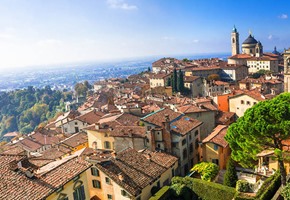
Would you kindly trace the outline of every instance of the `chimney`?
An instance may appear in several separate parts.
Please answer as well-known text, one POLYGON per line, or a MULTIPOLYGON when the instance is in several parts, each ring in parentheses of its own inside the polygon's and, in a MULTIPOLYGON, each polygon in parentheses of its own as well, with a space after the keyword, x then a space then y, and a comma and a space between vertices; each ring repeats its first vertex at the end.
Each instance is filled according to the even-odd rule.
POLYGON ((118 176, 118 178, 122 183, 124 179, 124 176, 121 174, 123 173, 119 173, 118 176))
POLYGON ((100 129, 100 124, 99 123, 95 123, 95 129, 98 130, 100 129))
POLYGON ((151 156, 148 152, 148 154, 145 154, 146 159, 150 161, 151 161, 151 156))
POLYGON ((171 140, 170 125, 170 121, 169 116, 167 113, 165 116, 165 122, 163 122, 162 138, 164 142, 164 147, 165 152, 170 153, 171 153, 171 140))
POLYGON ((111 154, 111 155, 115 160, 117 155, 117 154, 114 150, 111 154))
POLYGON ((128 136, 131 137, 132 137, 132 133, 133 131, 134 130, 130 129, 128 131, 128 136))
POLYGON ((155 135, 153 130, 151 130, 150 132, 151 142, 150 146, 151 144, 151 151, 155 151, 156 148, 155 135))

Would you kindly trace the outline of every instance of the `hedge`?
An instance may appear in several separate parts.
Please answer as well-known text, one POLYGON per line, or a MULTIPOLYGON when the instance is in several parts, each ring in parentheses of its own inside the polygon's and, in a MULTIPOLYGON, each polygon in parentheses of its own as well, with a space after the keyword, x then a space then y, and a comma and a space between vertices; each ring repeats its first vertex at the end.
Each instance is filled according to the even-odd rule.
POLYGON ((256 199, 267 200, 272 198, 281 185, 281 175, 279 171, 276 171, 275 174, 265 180, 265 181, 259 190, 256 195, 256 199))
POLYGON ((148 200, 166 200, 170 198, 168 197, 170 197, 172 193, 169 186, 165 186, 163 187, 148 200))
POLYGON ((194 178, 188 177, 183 177, 185 178, 179 177, 173 177, 172 182, 173 186, 175 184, 185 185, 193 191, 193 194, 195 194, 203 200, 210 200, 217 199, 228 200, 232 200, 236 193, 236 192, 235 188, 230 187, 215 183, 202 180, 194 178))

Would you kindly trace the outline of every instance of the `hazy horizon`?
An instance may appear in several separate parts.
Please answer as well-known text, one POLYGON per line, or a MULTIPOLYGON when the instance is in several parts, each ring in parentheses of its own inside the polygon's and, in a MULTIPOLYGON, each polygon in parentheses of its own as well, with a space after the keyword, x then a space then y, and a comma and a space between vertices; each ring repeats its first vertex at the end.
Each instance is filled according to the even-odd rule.
POLYGON ((181 2, 174 0, 88 0, 84 1, 78 0, 52 0, 48 1, 40 0, 0 0, 0 68, 15 69, 10 67, 54 65, 65 63, 79 63, 147 57, 162 55, 191 55, 198 54, 231 52, 230 35, 234 24, 240 33, 240 44, 246 39, 250 29, 257 40, 261 41, 265 49, 273 49, 275 45, 279 50, 290 47, 290 25, 288 16, 290 1, 268 0, 266 4, 256 0, 241 0, 237 1, 225 0, 221 1, 217 0, 185 0, 181 2))

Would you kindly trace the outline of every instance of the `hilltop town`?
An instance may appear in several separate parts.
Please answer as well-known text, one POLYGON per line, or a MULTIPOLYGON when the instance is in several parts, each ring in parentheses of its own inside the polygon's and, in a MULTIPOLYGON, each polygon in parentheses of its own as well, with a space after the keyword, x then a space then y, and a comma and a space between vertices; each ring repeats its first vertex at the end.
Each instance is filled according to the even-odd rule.
MULTIPOLYGON (((272 99, 282 93, 290 91, 290 49, 279 52, 274 48, 273 52, 264 52, 262 43, 254 38, 251 32, 240 46, 238 30, 234 27, 230 36, 232 54, 227 61, 216 58, 191 60, 187 59, 180 60, 168 57, 155 61, 149 69, 138 74, 133 74, 125 78, 111 78, 95 82, 89 96, 80 96, 78 104, 66 103, 66 111, 45 125, 26 135, 15 132, 8 133, 4 136, 10 141, 0 147, 0 199, 41 199, 76 200, 91 199, 126 200, 169 199, 160 191, 171 185, 173 176, 199 178, 192 168, 202 162, 214 163, 217 168, 216 174, 210 181, 217 185, 222 185, 227 167, 227 163, 231 155, 231 148, 225 137, 229 126, 243 116, 247 110, 260 102, 272 99)), ((240 170, 238 178, 254 184, 260 179, 265 181, 279 169, 277 160, 272 158, 273 152, 261 151, 257 156, 257 161, 254 169, 247 169, 236 163, 236 169, 240 170)), ((290 162, 285 161, 287 175, 290 171, 290 162)), ((235 189, 228 189, 231 193, 236 194, 235 189)), ((186 199, 180 196, 172 199, 186 199)))

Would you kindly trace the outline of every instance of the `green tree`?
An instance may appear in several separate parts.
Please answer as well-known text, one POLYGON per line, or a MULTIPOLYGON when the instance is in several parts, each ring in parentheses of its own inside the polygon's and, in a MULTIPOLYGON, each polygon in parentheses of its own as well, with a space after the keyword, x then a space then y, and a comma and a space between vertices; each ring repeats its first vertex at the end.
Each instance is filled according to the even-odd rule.
POLYGON ((149 72, 151 72, 151 68, 149 66, 147 70, 149 72))
POLYGON ((286 186, 284 186, 282 190, 281 195, 284 199, 285 200, 290 200, 290 183, 287 183, 286 186))
POLYGON ((172 82, 172 77, 169 77, 166 81, 166 86, 171 86, 172 82))
POLYGON ((283 141, 289 138, 290 134, 290 93, 284 93, 272 99, 260 102, 245 112, 245 114, 229 127, 228 131, 225 137, 226 140, 229 144, 232 151, 231 157, 245 167, 253 167, 253 161, 257 160, 257 154, 264 150, 274 150, 274 156, 278 162, 281 175, 281 181, 284 186, 286 183, 286 173, 284 165, 284 160, 287 159, 286 154, 287 153, 282 151, 284 146, 283 141))
POLYGON ((181 70, 179 70, 178 78, 178 82, 177 87, 178 85, 178 91, 182 93, 184 93, 184 81, 183 74, 181 70))
POLYGON ((207 79, 210 81, 213 80, 220 80, 220 76, 217 74, 213 74, 209 75, 207 79))
POLYGON ((177 72, 176 68, 174 68, 172 80, 172 89, 173 93, 178 91, 177 84, 177 72))
POLYGON ((226 172, 224 176, 224 180, 223 184, 230 187, 236 187, 236 183, 238 180, 238 178, 234 162, 230 157, 227 162, 226 172))

